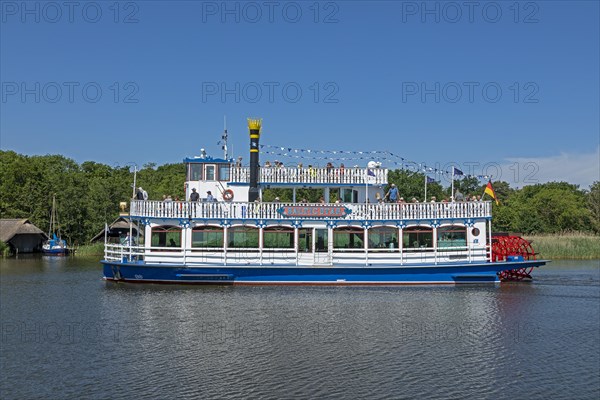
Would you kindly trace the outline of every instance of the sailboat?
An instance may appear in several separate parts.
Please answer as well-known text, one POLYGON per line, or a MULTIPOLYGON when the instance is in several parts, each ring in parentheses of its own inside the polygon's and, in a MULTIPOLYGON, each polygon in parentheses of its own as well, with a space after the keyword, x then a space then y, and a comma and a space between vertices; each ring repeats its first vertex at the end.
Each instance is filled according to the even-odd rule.
POLYGON ((57 215, 56 206, 55 196, 53 196, 51 215, 50 220, 50 224, 48 236, 50 239, 45 242, 42 247, 43 253, 49 255, 64 255, 68 254, 69 250, 65 240, 61 238, 57 215))

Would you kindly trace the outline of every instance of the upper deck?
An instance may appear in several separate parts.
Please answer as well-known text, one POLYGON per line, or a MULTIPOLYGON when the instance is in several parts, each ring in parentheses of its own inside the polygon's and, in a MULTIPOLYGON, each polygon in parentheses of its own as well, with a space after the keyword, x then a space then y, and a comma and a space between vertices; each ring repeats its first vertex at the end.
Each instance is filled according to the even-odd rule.
MULTIPOLYGON (((262 185, 296 186, 294 185, 317 186, 351 186, 374 185, 387 185, 388 169, 382 168, 371 168, 357 167, 345 168, 307 167, 291 167, 273 166, 271 167, 259 167, 258 183, 262 185)), ((187 181, 218 182, 234 186, 247 186, 250 182, 250 167, 244 166, 237 166, 225 160, 208 158, 204 159, 186 159, 187 167, 187 181)))

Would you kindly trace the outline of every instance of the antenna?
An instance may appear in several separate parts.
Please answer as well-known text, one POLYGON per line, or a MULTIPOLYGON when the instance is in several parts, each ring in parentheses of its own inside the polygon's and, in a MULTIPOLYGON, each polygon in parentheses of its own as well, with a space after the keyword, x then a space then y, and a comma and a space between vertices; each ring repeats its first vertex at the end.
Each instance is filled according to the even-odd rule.
POLYGON ((228 135, 226 123, 226 116, 224 116, 224 131, 222 137, 222 149, 224 153, 224 159, 227 160, 228 158, 228 147, 227 145, 228 135))

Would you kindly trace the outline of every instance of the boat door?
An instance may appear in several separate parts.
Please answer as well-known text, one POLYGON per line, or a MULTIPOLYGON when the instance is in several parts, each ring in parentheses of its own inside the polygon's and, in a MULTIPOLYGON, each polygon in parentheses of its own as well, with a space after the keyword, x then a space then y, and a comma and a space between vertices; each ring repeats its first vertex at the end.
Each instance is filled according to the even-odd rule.
POLYGON ((328 249, 328 230, 319 228, 300 228, 298 231, 298 250, 300 259, 303 264, 322 265, 331 265, 328 249))

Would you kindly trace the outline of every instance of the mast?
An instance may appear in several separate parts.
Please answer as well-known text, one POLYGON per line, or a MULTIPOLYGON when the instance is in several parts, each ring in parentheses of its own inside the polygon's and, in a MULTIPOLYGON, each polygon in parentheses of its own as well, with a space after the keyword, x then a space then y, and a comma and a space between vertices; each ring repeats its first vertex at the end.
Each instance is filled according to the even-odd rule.
POLYGON ((52 234, 54 230, 54 226, 55 208, 55 195, 53 194, 52 204, 50 220, 49 228, 49 232, 48 237, 51 238, 52 238, 52 234))
POLYGON ((228 147, 227 143, 228 137, 228 133, 226 125, 226 116, 224 116, 224 131, 222 135, 222 149, 224 153, 223 158, 225 160, 229 159, 228 158, 228 147))

